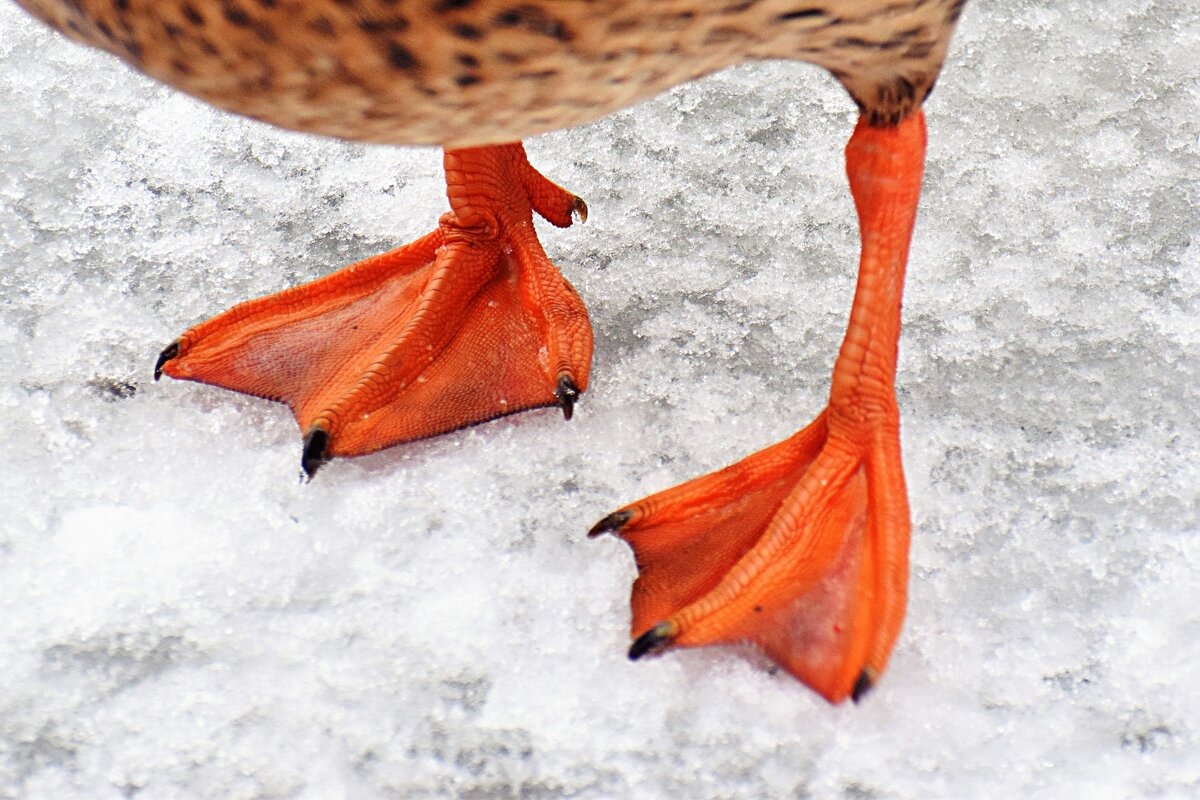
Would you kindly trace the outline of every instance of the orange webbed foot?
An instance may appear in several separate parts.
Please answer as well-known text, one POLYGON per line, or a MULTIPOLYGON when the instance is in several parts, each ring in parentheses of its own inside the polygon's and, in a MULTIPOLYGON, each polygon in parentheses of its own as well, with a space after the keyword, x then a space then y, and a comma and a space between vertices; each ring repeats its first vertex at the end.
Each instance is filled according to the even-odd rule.
POLYGON ((895 416, 861 425, 841 421, 827 411, 795 436, 719 471, 652 496, 612 514, 592 529, 594 534, 613 531, 633 547, 639 574, 632 592, 632 659, 672 646, 752 642, 778 664, 832 702, 860 698, 882 672, 902 621, 907 575, 908 519, 895 416))
POLYGON ((632 659, 669 647, 749 642, 832 703, 861 698, 881 676, 903 623, 910 525, 899 446, 899 423, 894 387, 903 279, 923 169, 925 129, 920 111, 894 127, 876 128, 861 120, 847 148, 847 170, 860 221, 862 245, 858 284, 847 333, 834 369, 829 405, 815 421, 796 435, 727 468, 650 497, 610 514, 591 533, 615 532, 633 547, 639 573, 632 590, 632 659))
POLYGON ((161 354, 155 372, 284 402, 291 408, 305 436, 302 466, 309 476, 329 457, 359 455, 536 407, 559 405, 569 420, 577 397, 588 387, 593 334, 582 300, 544 254, 531 222, 533 210, 561 228, 587 216, 583 201, 543 177, 527 161, 521 144, 446 151, 445 164, 451 212, 442 216, 438 229, 402 247, 344 268, 316 281, 239 305, 185 332, 161 354))

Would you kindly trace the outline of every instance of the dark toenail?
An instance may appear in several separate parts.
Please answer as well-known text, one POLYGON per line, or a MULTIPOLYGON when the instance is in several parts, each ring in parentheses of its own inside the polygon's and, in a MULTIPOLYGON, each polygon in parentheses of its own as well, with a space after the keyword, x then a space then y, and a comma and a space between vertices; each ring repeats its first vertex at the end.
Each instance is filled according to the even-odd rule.
POLYGON ((557 401, 562 410, 566 420, 570 420, 573 415, 573 408, 580 395, 579 389, 571 377, 563 375, 558 380, 555 395, 557 401))
POLYGON ((659 623, 636 639, 629 649, 628 656, 630 660, 637 660, 646 654, 658 651, 669 645, 675 634, 675 624, 665 621, 659 623))
POLYGON ((857 704, 874 686, 875 682, 869 670, 864 668, 860 673, 855 683, 851 693, 851 698, 853 702, 857 704))
POLYGON ((609 532, 618 533, 623 526, 629 522, 633 515, 631 511, 626 510, 622 510, 611 513, 595 524, 588 532, 588 538, 593 538, 609 532))
POLYGON ((320 427, 312 426, 304 438, 301 465, 303 473, 302 479, 311 480, 319 468, 326 460, 325 454, 327 450, 330 439, 329 433, 320 427))
POLYGON ((154 380, 158 381, 161 376, 163 367, 166 362, 176 358, 179 354, 179 345, 178 341, 174 341, 161 351, 157 359, 154 370, 154 380))

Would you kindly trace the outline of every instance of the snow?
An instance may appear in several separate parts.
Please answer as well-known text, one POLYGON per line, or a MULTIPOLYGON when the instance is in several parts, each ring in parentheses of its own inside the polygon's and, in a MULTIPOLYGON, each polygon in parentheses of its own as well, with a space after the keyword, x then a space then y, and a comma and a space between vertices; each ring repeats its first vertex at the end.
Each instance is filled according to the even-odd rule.
POLYGON ((9 3, 0 13, 0 451, 0 798, 73 798, 821 797, 1200 797, 1200 259, 1200 12, 1191 0, 982 1, 969 5, 929 112, 931 157, 910 267, 898 388, 914 524, 909 620, 884 680, 861 706, 830 707, 799 684, 720 648, 688 651, 634 664, 625 660, 632 555, 617 539, 586 540, 588 526, 619 505, 725 464, 792 433, 822 408, 853 287, 857 231, 840 161, 854 109, 830 77, 806 65, 771 63, 733 69, 593 124, 528 142, 534 164, 589 201, 589 223, 564 232, 543 227, 544 246, 589 303, 598 341, 593 384, 569 424, 550 409, 326 467, 310 485, 298 483, 299 433, 283 407, 191 384, 149 379, 155 354, 180 330, 236 302, 308 279, 426 232, 445 206, 437 151, 355 146, 286 133, 215 112, 42 29, 9 3))

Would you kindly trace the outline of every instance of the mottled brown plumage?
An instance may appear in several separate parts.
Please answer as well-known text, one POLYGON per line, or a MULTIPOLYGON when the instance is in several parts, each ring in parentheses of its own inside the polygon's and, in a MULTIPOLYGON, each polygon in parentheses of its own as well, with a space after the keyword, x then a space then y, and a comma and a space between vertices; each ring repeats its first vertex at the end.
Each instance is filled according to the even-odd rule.
POLYGON ((222 108, 293 129, 368 142, 462 146, 515 140, 553 129, 584 123, 691 79, 743 61, 772 58, 800 59, 826 68, 840 80, 874 124, 894 123, 920 104, 933 86, 964 0, 432 0, 17 0, 35 15, 75 39, 108 50, 149 75, 222 108))

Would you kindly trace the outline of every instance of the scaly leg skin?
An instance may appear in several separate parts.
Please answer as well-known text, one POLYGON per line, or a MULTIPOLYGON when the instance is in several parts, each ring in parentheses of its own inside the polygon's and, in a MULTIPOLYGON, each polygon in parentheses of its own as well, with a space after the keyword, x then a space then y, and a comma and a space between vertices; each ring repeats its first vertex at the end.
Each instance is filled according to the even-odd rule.
POLYGON ((404 246, 344 268, 319 280, 239 305, 185 332, 161 353, 154 374, 206 383, 288 404, 305 436, 301 468, 310 476, 329 457, 360 455, 531 408, 558 405, 569 420, 577 397, 588 387, 593 333, 582 300, 544 254, 532 224, 533 210, 560 228, 587 217, 583 201, 545 178, 528 164, 522 144, 445 151, 444 161, 451 212, 442 216, 438 229, 404 246))
POLYGON ((829 404, 813 423, 789 439, 722 470, 652 496, 609 515, 592 529, 592 535, 614 531, 633 547, 639 572, 632 591, 632 659, 669 647, 749 641, 831 703, 860 699, 882 674, 904 619, 910 523, 899 446, 899 420, 894 391, 902 286, 923 169, 926 124, 919 111, 893 128, 873 128, 861 119, 846 149, 847 170, 860 221, 862 248, 858 283, 848 330, 834 369, 829 404))

